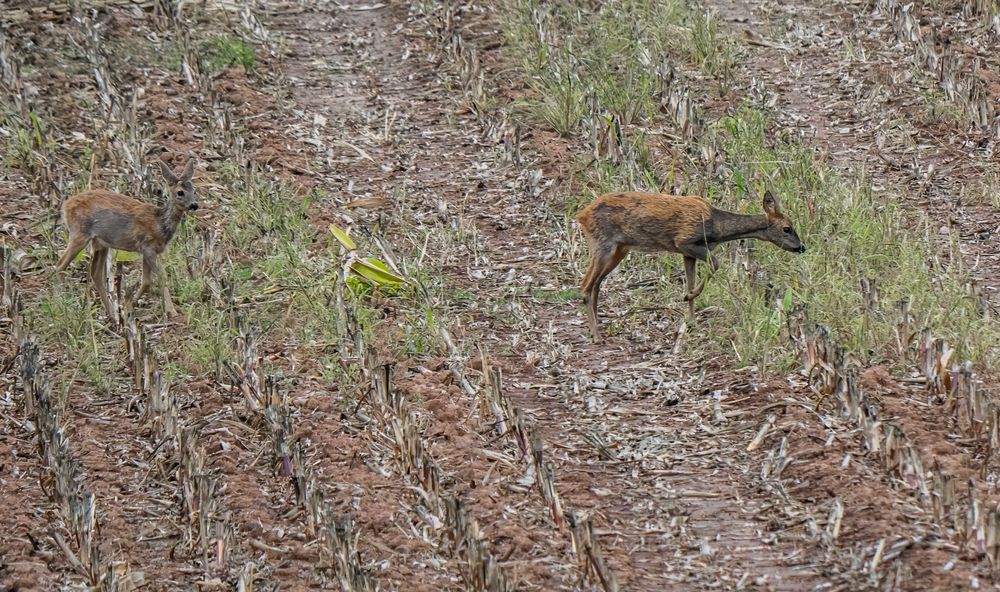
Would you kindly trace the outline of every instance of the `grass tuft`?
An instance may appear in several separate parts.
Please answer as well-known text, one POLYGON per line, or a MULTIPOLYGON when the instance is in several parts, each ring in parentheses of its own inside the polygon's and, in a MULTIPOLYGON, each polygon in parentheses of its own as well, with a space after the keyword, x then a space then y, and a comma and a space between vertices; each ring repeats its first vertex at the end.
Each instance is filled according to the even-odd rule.
POLYGON ((219 36, 211 39, 206 43, 205 52, 206 62, 213 71, 217 71, 237 66, 242 66, 247 74, 253 72, 254 64, 254 49, 252 44, 240 39, 219 36))

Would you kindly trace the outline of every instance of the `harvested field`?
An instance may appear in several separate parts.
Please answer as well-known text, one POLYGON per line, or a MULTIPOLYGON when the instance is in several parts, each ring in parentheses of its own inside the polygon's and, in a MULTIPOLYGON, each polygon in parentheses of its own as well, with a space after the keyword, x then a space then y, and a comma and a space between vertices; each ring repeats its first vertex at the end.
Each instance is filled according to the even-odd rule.
MULTIPOLYGON (((960 590, 1000 588, 1000 394, 997 389, 1000 196, 1000 9, 995 2, 758 2, 654 0, 473 2, 369 0, 0 2, 0 200, 3 288, 0 303, 0 493, 0 590, 622 590, 960 590), (603 342, 592 340, 579 290, 591 254, 574 216, 601 193, 635 191, 704 196, 714 207, 758 215, 769 189, 808 249, 798 255, 746 237, 719 246, 694 318, 688 318, 680 254, 632 254, 605 280, 598 309, 603 342), (117 250, 104 267, 107 311, 88 272, 94 254, 87 248, 61 273, 55 267, 68 242, 61 206, 76 193, 103 188, 167 207, 184 197, 154 161, 164 160, 177 176, 192 156, 198 209, 177 210, 181 222, 158 261, 177 314, 166 311, 156 283, 138 300, 143 255, 117 250)), ((123 214, 101 210, 116 229, 123 214)))

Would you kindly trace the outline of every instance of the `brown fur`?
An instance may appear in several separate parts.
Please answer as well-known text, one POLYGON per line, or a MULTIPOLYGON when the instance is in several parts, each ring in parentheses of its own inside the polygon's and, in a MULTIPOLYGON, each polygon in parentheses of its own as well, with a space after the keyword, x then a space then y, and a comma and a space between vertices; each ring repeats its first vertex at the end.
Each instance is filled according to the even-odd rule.
POLYGON ((696 262, 708 260, 710 250, 723 242, 744 238, 755 238, 768 241, 788 251, 804 252, 805 248, 792 228, 789 219, 781 213, 777 200, 767 191, 764 197, 765 214, 748 216, 720 210, 699 196, 677 196, 638 192, 604 194, 578 213, 577 219, 589 243, 592 259, 582 284, 582 294, 595 340, 600 339, 596 312, 601 283, 617 266, 631 250, 643 252, 674 252, 684 255, 688 292, 685 298, 689 304, 689 315, 694 315, 694 300, 702 291, 705 284, 695 286, 696 262))
POLYGON ((605 194, 580 211, 577 218, 588 238, 600 241, 614 241, 630 249, 653 252, 662 251, 680 252, 678 244, 694 237, 701 225, 711 217, 712 207, 703 198, 695 196, 668 196, 657 194, 637 192, 605 194))
MULTIPOLYGON (((62 209, 64 223, 69 235, 68 244, 57 265, 57 272, 65 270, 81 250, 89 244, 93 247, 89 274, 92 282, 112 322, 116 321, 107 291, 106 278, 106 263, 111 249, 141 253, 143 260, 143 276, 141 285, 132 298, 136 299, 144 293, 150 284, 151 275, 158 272, 157 258, 166 248, 185 213, 198 207, 191 179, 194 167, 194 159, 190 159, 183 173, 178 177, 160 160, 161 171, 170 186, 168 202, 160 208, 123 195, 104 190, 93 190, 74 195, 65 202, 62 209)), ((165 312, 169 315, 176 314, 165 280, 160 276, 165 312)))
POLYGON ((168 241, 159 225, 157 207, 124 195, 104 190, 93 190, 74 195, 66 201, 62 209, 64 220, 71 234, 84 235, 108 212, 116 212, 131 221, 124 241, 117 241, 113 244, 104 242, 100 236, 94 236, 93 241, 101 246, 134 252, 141 252, 144 244, 151 246, 157 254, 162 253, 168 241))

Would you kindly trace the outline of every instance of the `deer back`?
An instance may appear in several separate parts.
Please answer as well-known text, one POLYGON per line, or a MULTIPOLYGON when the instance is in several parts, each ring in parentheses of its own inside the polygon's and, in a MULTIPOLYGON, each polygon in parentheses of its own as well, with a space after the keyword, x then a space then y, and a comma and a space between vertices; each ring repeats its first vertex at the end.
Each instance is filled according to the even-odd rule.
POLYGON ((135 252, 141 252, 150 248, 157 253, 162 252, 165 245, 155 206, 140 201, 127 196, 104 190, 95 190, 78 194, 67 200, 63 207, 64 220, 71 234, 83 235, 95 241, 100 246, 135 252))
POLYGON ((640 251, 678 251, 678 246, 703 233, 712 215, 712 208, 704 199, 696 196, 682 196, 637 192, 603 194, 578 214, 577 219, 587 236, 599 244, 608 243, 627 246, 640 251))

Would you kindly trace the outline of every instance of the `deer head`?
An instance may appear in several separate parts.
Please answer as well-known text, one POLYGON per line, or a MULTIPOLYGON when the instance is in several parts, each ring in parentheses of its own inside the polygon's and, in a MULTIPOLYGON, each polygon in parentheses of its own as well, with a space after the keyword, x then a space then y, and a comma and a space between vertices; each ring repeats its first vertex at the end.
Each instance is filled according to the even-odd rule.
POLYGON ((806 248, 795 231, 789 218, 782 213, 778 201, 770 191, 766 191, 763 198, 763 207, 769 226, 764 230, 762 238, 787 251, 798 253, 804 253, 806 248))
POLYGON ((184 211, 195 211, 199 207, 193 184, 191 180, 193 175, 195 162, 195 158, 189 158, 182 174, 178 177, 163 160, 158 160, 162 174, 170 185, 170 201, 176 209, 184 211))

